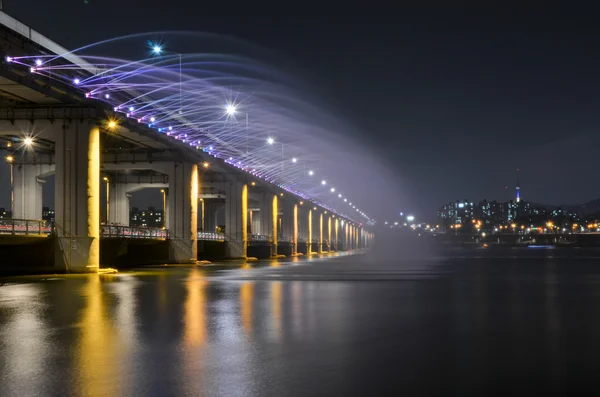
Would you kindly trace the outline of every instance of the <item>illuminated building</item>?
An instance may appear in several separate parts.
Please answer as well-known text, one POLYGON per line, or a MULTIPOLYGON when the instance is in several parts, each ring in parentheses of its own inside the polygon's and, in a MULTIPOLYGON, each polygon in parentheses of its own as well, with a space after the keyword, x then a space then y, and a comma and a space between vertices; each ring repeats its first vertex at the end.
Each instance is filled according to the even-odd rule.
POLYGON ((49 207, 43 207, 42 210, 42 219, 49 222, 54 222, 55 220, 55 211, 50 209, 49 207))
POLYGON ((141 210, 136 207, 133 207, 130 212, 130 226, 135 227, 144 227, 159 228, 163 226, 163 210, 157 210, 153 207, 150 207, 146 210, 141 210))

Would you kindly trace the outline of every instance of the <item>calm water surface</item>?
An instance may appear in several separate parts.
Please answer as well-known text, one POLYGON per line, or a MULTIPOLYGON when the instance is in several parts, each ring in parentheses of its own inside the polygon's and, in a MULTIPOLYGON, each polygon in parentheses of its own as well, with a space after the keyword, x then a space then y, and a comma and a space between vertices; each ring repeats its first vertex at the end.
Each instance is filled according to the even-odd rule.
POLYGON ((578 391, 600 392, 600 250, 454 250, 442 253, 347 256, 309 262, 267 263, 241 268, 176 267, 143 269, 112 276, 64 276, 3 279, 0 288, 0 396, 278 396, 351 395, 479 395, 490 392, 517 395, 559 394, 578 391))

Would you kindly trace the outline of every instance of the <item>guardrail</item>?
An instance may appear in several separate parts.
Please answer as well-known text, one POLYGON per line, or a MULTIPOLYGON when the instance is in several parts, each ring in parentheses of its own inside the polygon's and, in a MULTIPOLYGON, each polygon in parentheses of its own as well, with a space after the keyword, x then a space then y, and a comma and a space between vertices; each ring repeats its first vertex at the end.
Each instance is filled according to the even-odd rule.
POLYGON ((205 241, 223 241, 227 240, 227 236, 226 235, 222 233, 210 232, 198 232, 197 237, 198 240, 205 241))
POLYGON ((53 233, 53 226, 51 222, 42 220, 11 219, 0 219, 0 234, 11 235, 40 235, 45 236, 53 233))
POLYGON ((135 227, 109 225, 101 225, 101 236, 111 238, 124 238, 147 239, 169 239, 169 233, 168 229, 135 227))

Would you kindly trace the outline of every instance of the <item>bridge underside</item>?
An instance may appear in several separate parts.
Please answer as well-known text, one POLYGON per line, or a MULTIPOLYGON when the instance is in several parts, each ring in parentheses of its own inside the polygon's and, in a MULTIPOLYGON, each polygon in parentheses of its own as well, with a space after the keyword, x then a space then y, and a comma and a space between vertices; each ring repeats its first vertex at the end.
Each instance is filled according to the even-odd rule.
MULTIPOLYGON (((45 247, 52 243, 52 269, 72 272, 94 272, 105 262, 107 246, 112 245, 115 253, 135 252, 142 240, 121 242, 101 240, 102 226, 129 226, 129 196, 143 189, 160 189, 163 194, 163 226, 169 238, 152 242, 146 252, 166 246, 165 262, 193 263, 206 252, 206 246, 223 244, 222 258, 244 258, 257 247, 268 250, 268 256, 289 255, 356 248, 366 237, 361 228, 351 221, 336 216, 281 189, 246 173, 189 145, 114 112, 103 103, 86 99, 79 90, 4 61, 0 68, 0 144, 11 167, 11 207, 14 218, 36 220, 41 219, 42 191, 54 175, 55 220, 52 238, 32 237, 19 245, 40 244, 45 247), (198 240, 199 233, 221 233, 222 241, 198 240)), ((3 50, 15 56, 49 52, 30 40, 11 32, 0 38, 3 50)), ((130 256, 142 258, 142 253, 130 256)))

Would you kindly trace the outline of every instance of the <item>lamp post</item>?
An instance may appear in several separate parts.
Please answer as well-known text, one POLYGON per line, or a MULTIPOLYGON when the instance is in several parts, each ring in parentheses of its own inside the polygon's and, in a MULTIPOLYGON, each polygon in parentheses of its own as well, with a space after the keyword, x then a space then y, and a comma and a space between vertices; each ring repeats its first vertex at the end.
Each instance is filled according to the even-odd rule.
POLYGON ((14 156, 10 154, 5 158, 10 167, 10 181, 11 203, 11 217, 14 218, 14 175, 13 168, 14 156))
POLYGON ((109 224, 110 204, 110 192, 109 179, 106 175, 103 179, 105 181, 106 187, 106 222, 107 226, 109 224))
POLYGON ((166 197, 166 191, 165 189, 161 189, 161 191, 163 199, 163 218, 162 216, 163 221, 162 228, 165 229, 166 229, 166 215, 167 207, 166 209, 167 204, 166 197))

